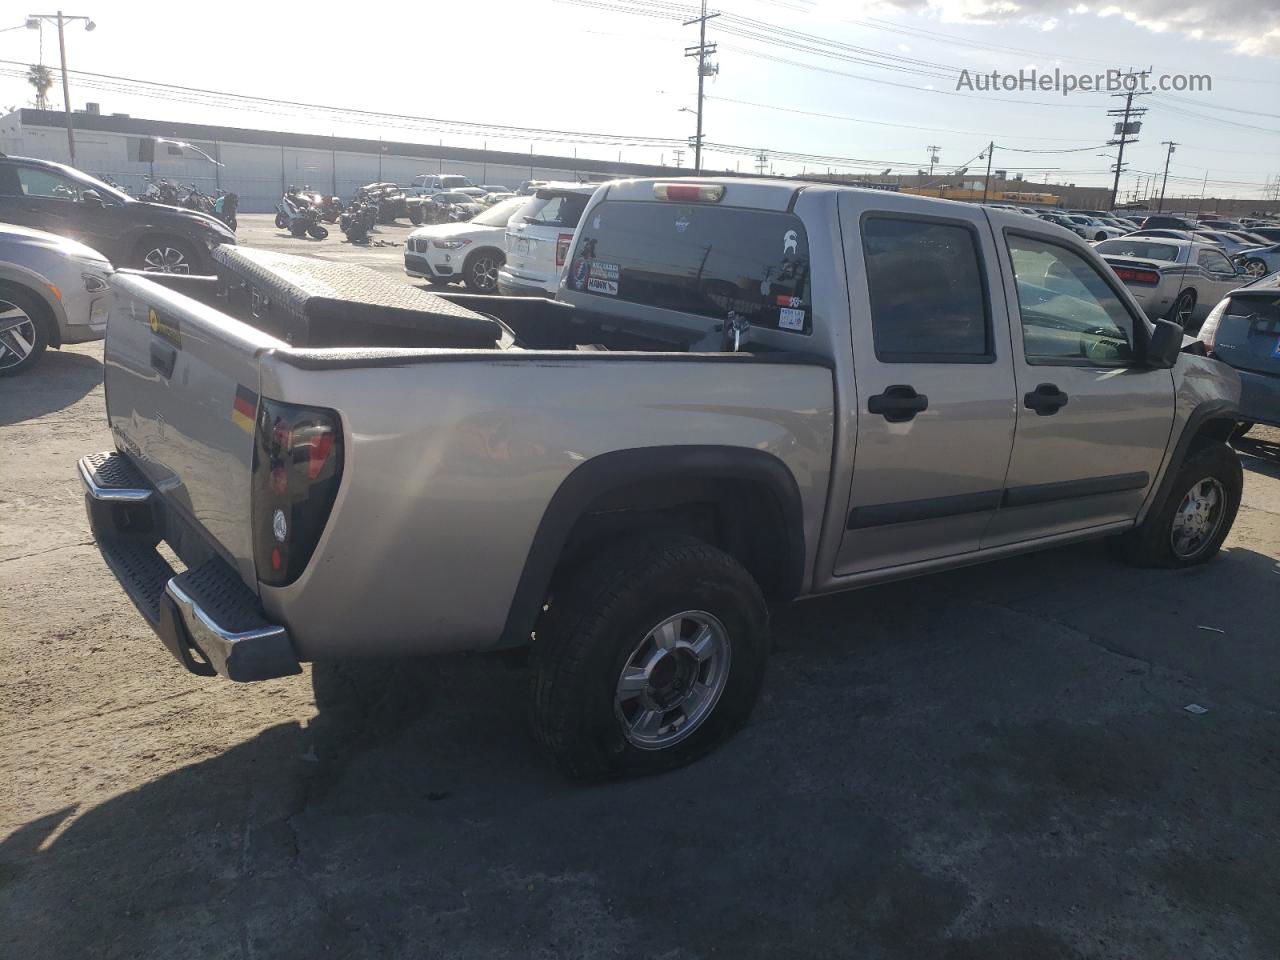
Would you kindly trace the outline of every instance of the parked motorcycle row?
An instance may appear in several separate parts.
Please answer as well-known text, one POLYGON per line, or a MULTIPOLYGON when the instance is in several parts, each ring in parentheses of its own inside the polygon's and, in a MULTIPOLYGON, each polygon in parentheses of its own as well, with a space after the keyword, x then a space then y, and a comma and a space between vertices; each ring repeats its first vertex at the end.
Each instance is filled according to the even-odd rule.
POLYGON ((219 190, 212 196, 204 193, 194 184, 187 186, 172 183, 162 178, 157 180, 147 177, 147 187, 138 199, 147 201, 192 209, 214 216, 233 230, 237 228, 238 195, 233 192, 219 190))

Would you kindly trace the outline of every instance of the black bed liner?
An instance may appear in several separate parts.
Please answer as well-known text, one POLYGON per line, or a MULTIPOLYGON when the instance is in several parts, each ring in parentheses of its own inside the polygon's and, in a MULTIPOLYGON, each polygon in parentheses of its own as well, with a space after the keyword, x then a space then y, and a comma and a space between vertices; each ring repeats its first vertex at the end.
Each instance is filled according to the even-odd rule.
POLYGON ((227 297, 223 308, 275 337, 300 348, 390 346, 414 347, 492 348, 502 333, 500 325, 491 318, 363 266, 340 263, 239 246, 221 245, 213 250, 221 291, 227 297))

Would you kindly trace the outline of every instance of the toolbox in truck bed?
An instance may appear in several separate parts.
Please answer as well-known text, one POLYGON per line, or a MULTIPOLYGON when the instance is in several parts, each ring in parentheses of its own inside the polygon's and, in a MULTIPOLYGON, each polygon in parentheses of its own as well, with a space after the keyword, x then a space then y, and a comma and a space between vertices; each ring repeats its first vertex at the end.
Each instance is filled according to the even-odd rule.
POLYGON ((297 347, 398 346, 492 348, 502 333, 499 323, 485 316, 365 267, 238 246, 220 245, 212 253, 229 310, 268 333, 297 347))

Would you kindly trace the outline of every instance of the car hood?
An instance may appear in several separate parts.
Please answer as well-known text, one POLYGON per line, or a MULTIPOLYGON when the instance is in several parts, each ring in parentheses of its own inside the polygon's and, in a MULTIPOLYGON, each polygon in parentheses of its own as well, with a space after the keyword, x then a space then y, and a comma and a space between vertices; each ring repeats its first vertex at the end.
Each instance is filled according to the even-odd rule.
POLYGON ((6 223, 0 225, 0 243, 7 241, 43 247, 63 254, 85 260, 99 261, 106 269, 110 269, 109 261, 100 253, 87 245, 63 236, 43 231, 6 223))
POLYGON ((218 218, 200 211, 168 204, 157 203, 146 199, 137 199, 132 202, 144 204, 150 211, 164 211, 164 216, 171 216, 210 225, 224 232, 230 232, 228 227, 218 218))
POLYGON ((411 232, 410 236, 416 238, 466 239, 475 240, 485 237, 500 237, 505 228, 500 226, 489 226, 479 225, 469 222, 457 222, 418 227, 411 232))

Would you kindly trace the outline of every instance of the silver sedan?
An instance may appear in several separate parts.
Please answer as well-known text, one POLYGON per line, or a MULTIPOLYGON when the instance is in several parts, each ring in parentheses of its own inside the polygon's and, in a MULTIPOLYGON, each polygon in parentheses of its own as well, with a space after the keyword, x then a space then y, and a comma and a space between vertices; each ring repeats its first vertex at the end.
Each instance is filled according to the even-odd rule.
POLYGON ((111 301, 111 265, 107 259, 89 247, 62 236, 0 222, 0 376, 14 375, 33 366, 46 348, 103 338, 111 301))
POLYGON ((1152 319, 1168 319, 1180 323, 1184 328, 1193 329, 1225 295, 1250 279, 1229 260, 1219 245, 1207 242, 1159 237, 1130 235, 1097 243, 1094 248, 1112 268, 1152 319))
POLYGON ((1274 244, 1265 247, 1255 248, 1236 255, 1233 260, 1249 278, 1256 279, 1280 271, 1280 244, 1274 244))

